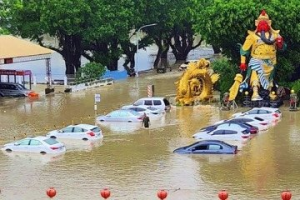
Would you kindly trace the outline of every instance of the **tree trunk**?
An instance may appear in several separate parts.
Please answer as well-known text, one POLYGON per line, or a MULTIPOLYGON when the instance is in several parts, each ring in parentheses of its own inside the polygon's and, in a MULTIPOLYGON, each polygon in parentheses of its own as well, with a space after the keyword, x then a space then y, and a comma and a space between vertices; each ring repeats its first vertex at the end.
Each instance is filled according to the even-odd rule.
MULTIPOLYGON (((168 68, 170 67, 169 63, 168 58, 169 45, 168 44, 165 46, 164 47, 162 50, 161 55, 160 59, 161 57, 160 68, 168 68)), ((170 70, 171 72, 171 69, 170 70)))
POLYGON ((218 54, 222 52, 221 51, 220 47, 216 45, 212 45, 212 46, 214 53, 214 54, 218 54))
POLYGON ((185 25, 187 26, 181 29, 175 26, 173 29, 172 36, 173 36, 172 40, 169 41, 169 43, 172 49, 172 51, 176 59, 176 64, 186 60, 190 51, 198 47, 202 43, 203 39, 200 40, 197 44, 193 46, 194 40, 194 32, 192 29, 192 25, 185 25))
POLYGON ((63 49, 62 51, 62 55, 65 61, 66 69, 65 73, 68 75, 70 75, 68 74, 74 75, 76 71, 80 68, 81 64, 82 47, 81 46, 81 38, 73 35, 64 35, 59 38, 60 40, 60 47, 61 45, 63 49))
POLYGON ((118 42, 117 39, 113 39, 112 41, 111 39, 111 43, 110 45, 109 52, 107 53, 111 54, 109 56, 110 59, 108 64, 107 67, 110 71, 116 71, 118 70, 118 66, 119 54, 116 52, 119 52, 118 46, 118 42))

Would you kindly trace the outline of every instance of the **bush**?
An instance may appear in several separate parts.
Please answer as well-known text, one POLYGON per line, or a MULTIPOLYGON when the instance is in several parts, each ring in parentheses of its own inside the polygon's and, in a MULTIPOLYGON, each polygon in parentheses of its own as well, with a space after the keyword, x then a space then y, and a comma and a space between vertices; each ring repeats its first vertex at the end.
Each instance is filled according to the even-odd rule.
POLYGON ((212 67, 214 71, 214 72, 220 74, 220 78, 215 85, 215 89, 221 92, 221 95, 225 93, 225 92, 229 92, 230 87, 233 85, 235 76, 238 71, 238 67, 237 67, 233 64, 226 58, 221 58, 216 60, 212 63, 212 67))
POLYGON ((100 63, 90 62, 92 63, 88 63, 79 69, 76 74, 76 81, 80 82, 83 81, 90 81, 97 80, 104 75, 105 71, 106 71, 105 67, 101 64, 100 63))
POLYGON ((291 83, 291 87, 293 91, 294 89, 295 95, 296 93, 299 100, 300 98, 300 80, 298 80, 296 81, 291 83))

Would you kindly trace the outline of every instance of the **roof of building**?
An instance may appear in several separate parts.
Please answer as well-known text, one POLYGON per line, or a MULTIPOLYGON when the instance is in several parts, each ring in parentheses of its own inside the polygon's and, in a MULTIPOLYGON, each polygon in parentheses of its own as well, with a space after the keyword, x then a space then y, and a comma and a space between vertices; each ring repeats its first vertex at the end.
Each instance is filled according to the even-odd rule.
POLYGON ((14 58, 27 57, 51 54, 53 51, 49 49, 36 44, 26 40, 22 39, 9 35, 0 35, 0 61, 1 59, 14 58))

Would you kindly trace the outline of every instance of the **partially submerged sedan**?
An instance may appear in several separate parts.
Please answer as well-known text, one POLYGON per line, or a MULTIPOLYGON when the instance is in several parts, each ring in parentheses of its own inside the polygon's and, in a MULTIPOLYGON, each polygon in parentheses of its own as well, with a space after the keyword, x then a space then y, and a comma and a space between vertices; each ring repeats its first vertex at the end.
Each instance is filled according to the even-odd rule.
POLYGON ((54 138, 54 139, 58 138, 59 139, 71 139, 90 140, 96 140, 104 138, 101 130, 98 126, 87 124, 76 124, 74 125, 70 125, 64 128, 57 130, 50 131, 46 136, 50 138, 54 138))
POLYGON ((179 148, 173 151, 174 153, 187 154, 236 154, 238 150, 237 146, 234 146, 229 144, 222 141, 216 140, 204 140, 191 144, 191 145, 179 148))
POLYGON ((66 150, 65 145, 52 138, 48 138, 43 136, 38 136, 31 138, 29 137, 21 140, 6 144, 4 146, 1 150, 8 152, 27 152, 32 153, 51 154, 61 154, 65 153, 66 150))
POLYGON ((98 116, 96 119, 97 121, 102 122, 142 122, 143 120, 144 115, 135 111, 126 109, 119 109, 121 110, 117 110, 113 111, 106 115, 98 116))
POLYGON ((281 111, 277 108, 263 107, 256 107, 244 112, 239 112, 232 115, 234 118, 242 116, 247 116, 252 115, 250 116, 255 116, 271 121, 277 121, 281 119, 282 115, 281 111))
POLYGON ((235 129, 237 130, 219 129, 219 128, 210 132, 202 131, 204 132, 199 132, 193 135, 193 139, 194 138, 197 140, 220 140, 237 141, 242 141, 249 140, 250 138, 251 133, 246 129, 242 130, 241 128, 241 130, 235 129))

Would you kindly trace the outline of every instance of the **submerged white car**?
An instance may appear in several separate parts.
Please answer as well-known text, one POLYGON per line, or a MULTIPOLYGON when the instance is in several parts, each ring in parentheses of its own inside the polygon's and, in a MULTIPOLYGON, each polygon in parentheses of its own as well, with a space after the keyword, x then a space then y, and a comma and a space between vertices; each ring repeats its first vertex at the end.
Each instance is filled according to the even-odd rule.
POLYGON ((246 116, 241 116, 234 118, 233 118, 226 120, 222 120, 215 123, 216 124, 227 122, 245 123, 249 124, 258 128, 260 132, 261 131, 264 131, 268 129, 271 125, 271 121, 270 121, 266 119, 261 118, 255 115, 244 115, 246 116))
POLYGON ((281 111, 277 108, 266 107, 263 107, 259 108, 252 108, 252 109, 245 112, 242 112, 236 113, 232 115, 234 118, 242 116, 255 116, 268 120, 273 121, 277 121, 281 119, 282 115, 281 111))
POLYGON ((149 116, 149 117, 162 116, 163 113, 165 113, 165 111, 163 111, 160 109, 150 106, 138 105, 140 106, 128 105, 127 106, 123 106, 122 109, 126 109, 133 110, 141 114, 147 113, 145 114, 149 116))
POLYGON ((98 126, 87 124, 77 124, 75 125, 70 125, 64 128, 58 130, 54 130, 50 132, 45 136, 49 138, 54 138, 71 139, 90 140, 96 140, 104 138, 101 130, 98 126))
POLYGON ((6 144, 4 146, 1 150, 8 152, 23 152, 47 154, 61 154, 65 153, 66 149, 64 144, 52 138, 48 138, 43 136, 37 136, 39 137, 28 138, 30 137, 21 140, 6 144))
POLYGON ((250 139, 250 137, 251 133, 246 129, 243 130, 238 128, 230 130, 226 129, 219 129, 219 128, 210 132, 205 131, 201 132, 199 132, 193 135, 193 138, 197 140, 222 140, 227 141, 225 140, 236 141, 242 141, 250 139))

